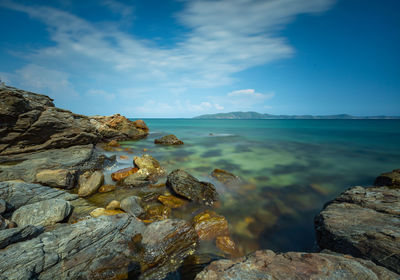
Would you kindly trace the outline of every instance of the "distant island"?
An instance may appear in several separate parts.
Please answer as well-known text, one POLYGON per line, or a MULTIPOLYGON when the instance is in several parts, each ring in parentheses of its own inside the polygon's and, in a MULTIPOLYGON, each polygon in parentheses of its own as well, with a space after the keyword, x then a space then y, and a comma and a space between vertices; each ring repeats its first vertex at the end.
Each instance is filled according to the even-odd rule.
POLYGON ((323 116, 303 115, 278 115, 266 114, 268 113, 263 114, 255 112, 231 112, 229 113, 207 114, 194 117, 192 118, 197 119, 400 119, 400 116, 352 116, 347 114, 327 115, 323 116))

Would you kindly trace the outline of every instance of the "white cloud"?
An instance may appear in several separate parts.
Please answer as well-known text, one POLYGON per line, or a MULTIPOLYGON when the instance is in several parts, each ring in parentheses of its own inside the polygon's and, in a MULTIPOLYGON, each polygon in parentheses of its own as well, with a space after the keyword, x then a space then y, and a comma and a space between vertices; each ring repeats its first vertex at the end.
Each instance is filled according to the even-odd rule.
POLYGON ((258 93, 253 89, 246 89, 242 90, 238 90, 228 93, 227 96, 232 97, 243 97, 250 98, 265 99, 273 98, 274 94, 273 92, 266 94, 258 93))

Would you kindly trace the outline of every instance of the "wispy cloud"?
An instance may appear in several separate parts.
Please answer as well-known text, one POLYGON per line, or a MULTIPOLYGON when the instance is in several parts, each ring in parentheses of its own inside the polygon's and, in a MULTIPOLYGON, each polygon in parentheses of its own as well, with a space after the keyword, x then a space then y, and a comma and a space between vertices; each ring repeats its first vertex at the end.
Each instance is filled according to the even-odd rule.
MULTIPOLYGON (((99 89, 107 88, 104 92, 112 92, 118 98, 126 88, 131 89, 131 93, 134 97, 146 87, 147 96, 151 95, 152 99, 172 93, 177 99, 187 99, 193 90, 209 89, 232 84, 234 80, 233 75, 241 71, 279 59, 290 57, 294 54, 294 50, 278 32, 297 15, 304 13, 318 13, 327 10, 334 0, 272 0, 268 1, 248 0, 224 0, 214 1, 202 0, 186 1, 184 10, 176 15, 176 19, 190 31, 179 36, 180 40, 171 47, 167 48, 151 41, 140 39, 131 34, 121 31, 117 22, 104 24, 91 22, 75 15, 49 6, 25 5, 10 0, 0 0, 0 7, 22 12, 46 24, 48 29, 53 46, 28 51, 23 57, 28 65, 14 73, 8 73, 9 80, 16 84, 38 85, 40 78, 29 74, 30 67, 40 67, 40 72, 51 76, 54 83, 60 82, 64 84, 61 90, 47 84, 49 94, 63 93, 67 95, 76 94, 78 87, 80 92, 92 92, 99 89), (15 75, 19 71, 26 75, 15 75)), ((100 3, 123 17, 132 17, 134 8, 116 0, 104 0, 100 3)), ((200 108, 207 110, 207 99, 191 107, 194 111, 200 108)), ((226 106, 219 102, 211 107, 218 110, 226 106)), ((241 93, 257 97, 257 92, 241 93)))

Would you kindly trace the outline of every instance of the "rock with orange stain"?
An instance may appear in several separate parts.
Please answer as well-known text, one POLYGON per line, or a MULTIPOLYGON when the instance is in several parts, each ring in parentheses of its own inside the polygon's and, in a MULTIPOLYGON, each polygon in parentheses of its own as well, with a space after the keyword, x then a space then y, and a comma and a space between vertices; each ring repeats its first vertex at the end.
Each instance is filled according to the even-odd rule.
POLYGON ((145 210, 146 212, 146 220, 151 220, 155 221, 159 220, 163 220, 167 219, 170 215, 171 211, 171 208, 168 207, 160 204, 154 204, 152 205, 148 205, 145 210))
POLYGON ((99 188, 98 192, 103 193, 112 191, 116 189, 116 186, 114 185, 106 184, 108 185, 104 185, 99 188))
POLYGON ((164 205, 172 209, 177 208, 184 206, 187 202, 187 201, 172 195, 160 195, 158 198, 159 201, 164 205))
POLYGON ((148 151, 148 149, 146 148, 144 148, 143 151, 144 152, 148 151))
POLYGON ((218 236, 216 239, 216 246, 223 252, 232 256, 233 257, 238 257, 240 254, 239 250, 236 245, 234 241, 228 236, 218 236))
POLYGON ((137 120, 133 122, 133 124, 135 127, 140 129, 144 131, 149 131, 149 128, 148 127, 143 120, 137 120))
POLYGON ((138 170, 138 168, 130 167, 132 168, 125 168, 117 171, 111 174, 111 177, 113 181, 120 181, 125 178, 137 172, 138 170))
POLYGON ((122 160, 127 160, 130 158, 128 156, 122 155, 118 157, 122 160))
POLYGON ((213 211, 206 210, 193 218, 194 227, 198 235, 201 240, 212 240, 219 236, 225 236, 229 235, 229 231, 228 224, 227 220, 222 216, 213 211))
POLYGON ((120 144, 115 140, 111 140, 107 145, 107 146, 112 147, 120 147, 120 144))
POLYGON ((110 216, 120 214, 125 212, 121 210, 107 210, 104 208, 97 208, 90 212, 90 216, 94 217, 95 218, 102 216, 110 216))

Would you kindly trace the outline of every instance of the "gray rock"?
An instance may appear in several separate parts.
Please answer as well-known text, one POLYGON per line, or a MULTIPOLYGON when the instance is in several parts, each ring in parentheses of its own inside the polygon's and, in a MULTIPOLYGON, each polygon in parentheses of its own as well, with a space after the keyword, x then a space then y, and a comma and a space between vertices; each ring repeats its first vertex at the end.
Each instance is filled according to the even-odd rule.
POLYGON ((71 171, 70 171, 66 169, 60 169, 52 170, 50 169, 46 169, 41 171, 36 174, 36 182, 45 185, 52 187, 64 188, 69 189, 74 188, 75 185, 76 175, 77 172, 73 170, 71 171))
POLYGON ((61 199, 52 199, 48 200, 42 201, 22 206, 14 212, 12 216, 12 220, 20 227, 27 225, 42 226, 46 226, 51 225, 64 220, 71 212, 72 209, 70 204, 68 201, 61 199))
POLYGON ((373 262, 348 256, 319 253, 310 253, 292 252, 277 254, 269 250, 257 251, 246 257, 230 260, 222 260, 214 261, 195 277, 196 280, 228 280, 245 279, 249 280, 270 279, 282 280, 291 279, 319 279, 340 280, 344 279, 353 280, 377 279, 384 280, 399 279, 400 276, 390 271, 383 267, 375 265, 373 262))
POLYGON ((6 202, 2 199, 0 197, 0 215, 6 212, 7 210, 7 206, 6 202))
POLYGON ((135 196, 131 196, 122 200, 119 207, 127 213, 135 217, 138 217, 145 212, 141 206, 141 200, 139 197, 135 196))
POLYGON ((130 175, 119 182, 119 184, 128 186, 137 187, 142 187, 148 185, 152 182, 152 178, 150 177, 150 173, 145 169, 140 169, 135 173, 130 175))
POLYGON ((148 226, 143 234, 142 244, 144 251, 141 264, 145 271, 140 279, 164 279, 168 272, 175 271, 181 264, 186 257, 194 252, 198 241, 196 232, 188 222, 182 220, 170 219, 154 222, 148 226), (165 255, 165 252, 168 252, 168 258, 161 258, 159 257, 165 255))
POLYGON ((375 186, 387 186, 393 188, 399 188, 400 190, 400 169, 396 169, 391 172, 384 173, 377 177, 374 183, 375 186))
POLYGON ((42 233, 44 230, 44 228, 31 225, 27 225, 27 226, 9 229, 1 230, 0 233, 0 249, 2 249, 6 247, 11 244, 24 241, 35 237, 42 233))
POLYGON ((78 195, 84 197, 91 195, 97 192, 98 189, 103 185, 104 181, 104 176, 102 172, 101 171, 97 171, 91 172, 92 171, 87 171, 79 177, 79 181, 78 182, 79 184, 78 195))
POLYGON ((353 187, 343 193, 333 201, 327 204, 323 210, 315 219, 315 227, 317 234, 317 242, 321 248, 368 259, 400 274, 400 190, 383 187, 366 188, 360 187, 353 187))
POLYGON ((7 219, 3 218, 0 214, 0 231, 6 229, 8 225, 7 226, 6 220, 7 219))
POLYGON ((174 135, 170 134, 172 135, 167 135, 162 137, 158 139, 155 139, 154 143, 156 144, 171 145, 180 145, 184 144, 184 142, 180 140, 174 135))
POLYGON ((217 202, 218 195, 215 188, 213 184, 206 182, 201 182, 188 173, 182 170, 178 169, 169 174, 167 178, 166 185, 176 193, 179 195, 191 200, 203 203, 207 205, 212 205, 216 200, 217 202))

